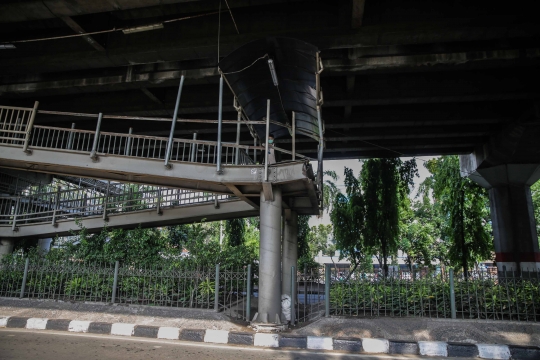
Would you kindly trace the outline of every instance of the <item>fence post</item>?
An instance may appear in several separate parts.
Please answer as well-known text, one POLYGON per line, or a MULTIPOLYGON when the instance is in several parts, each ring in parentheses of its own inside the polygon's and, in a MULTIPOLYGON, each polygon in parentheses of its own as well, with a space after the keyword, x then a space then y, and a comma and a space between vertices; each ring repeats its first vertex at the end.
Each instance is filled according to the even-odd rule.
POLYGON ((169 163, 172 151, 173 143, 173 138, 176 124, 177 120, 178 110, 181 96, 184 80, 184 75, 182 75, 180 81, 179 89, 177 95, 176 103, 172 121, 171 126, 165 157, 165 162, 164 164, 167 169, 171 169, 171 165, 169 163))
POLYGON ((23 150, 26 154, 31 155, 32 151, 28 149, 31 133, 39 104, 39 102, 35 101, 33 109, 30 117, 29 122, 26 128, 25 141, 23 146, 23 150))
POLYGON ((98 117, 98 119, 94 136, 94 139, 92 149, 90 154, 90 158, 94 161, 98 160, 97 159, 97 154, 96 154, 99 141, 101 123, 103 114, 99 112, 98 117))
MULTIPOLYGON (((131 147, 132 137, 128 135, 127 142, 125 150, 125 156, 130 156, 131 154, 131 147)), ((129 127, 128 134, 131 135, 132 135, 133 129, 133 127, 129 127)))
POLYGON ((330 316, 330 284, 331 280, 330 271, 330 264, 325 264, 325 316, 328 317, 330 316))
POLYGON ((220 78, 219 88, 219 92, 218 115, 218 128, 217 151, 217 157, 216 161, 217 165, 217 171, 218 175, 223 173, 221 166, 222 146, 221 148, 222 126, 222 117, 223 83, 223 74, 220 78))
POLYGON ((112 294, 111 303, 115 303, 117 288, 118 275, 119 267, 119 261, 116 261, 115 264, 114 274, 113 283, 112 294))
POLYGON ((249 323, 251 316, 251 282, 252 278, 251 273, 252 269, 251 264, 249 264, 247 270, 247 292, 246 311, 246 319, 249 323))
MULTIPOLYGON (((73 147, 74 133, 72 130, 69 134, 68 139, 67 149, 70 150, 72 150, 73 147)), ((75 128, 75 123, 72 123, 71 129, 74 130, 75 128)))
POLYGON ((268 181, 268 154, 269 146, 268 142, 269 136, 270 114, 270 99, 267 99, 267 106, 266 127, 265 148, 264 165, 265 163, 264 172, 264 181, 268 181))
POLYGON ((106 192, 103 203, 103 219, 104 221, 108 221, 107 213, 108 199, 110 190, 109 189, 110 185, 110 181, 108 181, 107 184, 106 192))
POLYGON ((21 287, 20 298, 23 298, 24 296, 27 279, 28 270, 29 266, 29 257, 27 257, 25 262, 25 266, 24 271, 22 283, 21 287))
POLYGON ((160 217, 163 213, 161 209, 161 187, 158 187, 157 196, 157 213, 160 217))
POLYGON ((295 161, 296 157, 296 143, 295 145, 296 138, 296 134, 295 136, 296 128, 295 113, 293 110, 292 115, 292 161, 295 161))
POLYGON ((454 271, 453 269, 449 269, 449 274, 450 294, 450 299, 451 317, 452 319, 456 319, 456 310, 455 297, 454 278, 454 271))
POLYGON ((17 229, 16 222, 19 209, 20 205, 20 197, 17 197, 17 201, 16 203, 15 210, 13 218, 12 231, 17 231, 17 229))
POLYGON ((52 220, 51 224, 56 227, 56 212, 59 207, 60 195, 61 189, 60 185, 57 189, 57 191, 54 208, 53 211, 52 220))
POLYGON ((292 266, 291 269, 291 325, 294 325, 296 321, 295 307, 295 303, 297 298, 296 291, 296 286, 297 276, 295 266, 292 266))
MULTIPOLYGON (((190 157, 190 162, 196 162, 196 144, 195 142, 191 144, 190 151, 191 152, 190 157)), ((193 139, 194 141, 197 140, 197 134, 195 131, 193 134, 193 139)))
MULTIPOLYGON (((237 104, 237 100, 235 97, 234 102, 234 106, 237 111, 237 126, 236 141, 236 145, 240 144, 241 123, 240 123, 242 116, 241 108, 239 104, 237 104)), ((238 147, 234 150, 236 150, 235 157, 235 165, 239 165, 239 153, 240 149, 238 147)))
POLYGON ((218 264, 216 264, 215 275, 215 296, 214 302, 215 300, 214 309, 217 313, 219 310, 219 281, 220 269, 220 265, 218 264))

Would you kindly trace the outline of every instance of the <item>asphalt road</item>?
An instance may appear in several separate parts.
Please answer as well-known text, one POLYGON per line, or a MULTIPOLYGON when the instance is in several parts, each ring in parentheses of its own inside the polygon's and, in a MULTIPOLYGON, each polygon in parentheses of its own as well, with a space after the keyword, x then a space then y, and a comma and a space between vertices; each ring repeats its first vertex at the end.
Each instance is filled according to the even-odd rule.
POLYGON ((300 359, 304 360, 337 359, 341 360, 350 359, 412 359, 416 358, 427 359, 426 357, 411 357, 359 355, 315 352, 311 351, 294 351, 224 346, 151 339, 126 338, 85 334, 73 334, 64 332, 0 329, 0 360, 34 359, 41 360, 62 360, 117 359, 121 360, 164 359, 229 360, 250 359, 271 360, 300 359))

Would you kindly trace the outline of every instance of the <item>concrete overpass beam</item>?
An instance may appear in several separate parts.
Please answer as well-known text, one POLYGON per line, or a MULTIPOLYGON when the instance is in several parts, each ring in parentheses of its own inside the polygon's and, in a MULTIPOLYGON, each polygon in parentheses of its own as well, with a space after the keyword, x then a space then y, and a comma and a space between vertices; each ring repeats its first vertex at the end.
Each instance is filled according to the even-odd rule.
POLYGON ((281 320, 281 225, 282 199, 281 190, 278 186, 273 189, 273 202, 265 199, 264 191, 261 191, 260 216, 260 252, 258 313, 253 323, 279 323, 281 320))

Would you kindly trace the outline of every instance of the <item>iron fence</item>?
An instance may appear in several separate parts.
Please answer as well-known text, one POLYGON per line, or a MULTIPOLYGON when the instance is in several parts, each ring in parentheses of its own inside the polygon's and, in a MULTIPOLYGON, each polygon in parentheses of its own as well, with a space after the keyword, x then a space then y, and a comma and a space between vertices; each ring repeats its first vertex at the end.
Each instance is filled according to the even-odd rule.
POLYGON ((327 290, 329 294, 328 314, 333 315, 367 317, 391 316, 396 317, 414 317, 482 319, 526 321, 540 321, 540 275, 537 270, 518 272, 501 272, 484 270, 472 271, 466 277, 462 272, 454 275, 452 270, 435 272, 418 272, 400 271, 390 272, 386 277, 379 273, 367 273, 359 271, 350 272, 346 269, 330 268, 331 275, 327 290))
POLYGON ((165 260, 155 265, 145 265, 98 262, 87 262, 71 260, 54 261, 45 259, 25 259, 21 257, 4 257, 0 263, 0 296, 68 301, 78 301, 158 306, 178 308, 193 308, 223 311, 241 320, 246 320, 245 305, 249 303, 247 296, 247 269, 227 269, 221 272, 218 266, 210 268, 198 268, 181 259, 165 260))
POLYGON ((325 268, 317 269, 306 269, 296 274, 296 284, 293 290, 294 290, 295 296, 293 296, 294 302, 292 305, 294 306, 294 320, 299 323, 302 323, 312 321, 325 315, 325 300, 326 296, 325 279, 325 268))

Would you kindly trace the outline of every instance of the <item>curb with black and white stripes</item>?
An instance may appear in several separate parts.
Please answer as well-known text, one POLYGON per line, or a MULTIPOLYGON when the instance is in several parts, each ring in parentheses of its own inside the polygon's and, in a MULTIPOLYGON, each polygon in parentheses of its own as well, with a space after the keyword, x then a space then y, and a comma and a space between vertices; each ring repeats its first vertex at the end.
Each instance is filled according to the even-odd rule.
POLYGON ((486 344, 452 343, 433 341, 420 341, 416 342, 369 338, 338 338, 267 333, 251 333, 231 332, 223 330, 183 329, 172 327, 162 327, 121 323, 112 323, 59 319, 30 318, 22 317, 0 317, 0 328, 22 328, 38 330, 50 330, 111 335, 140 337, 221 344, 227 344, 275 348, 329 350, 335 350, 356 353, 389 354, 407 354, 446 357, 476 357, 486 359, 495 359, 536 360, 540 359, 540 346, 525 346, 486 344))

